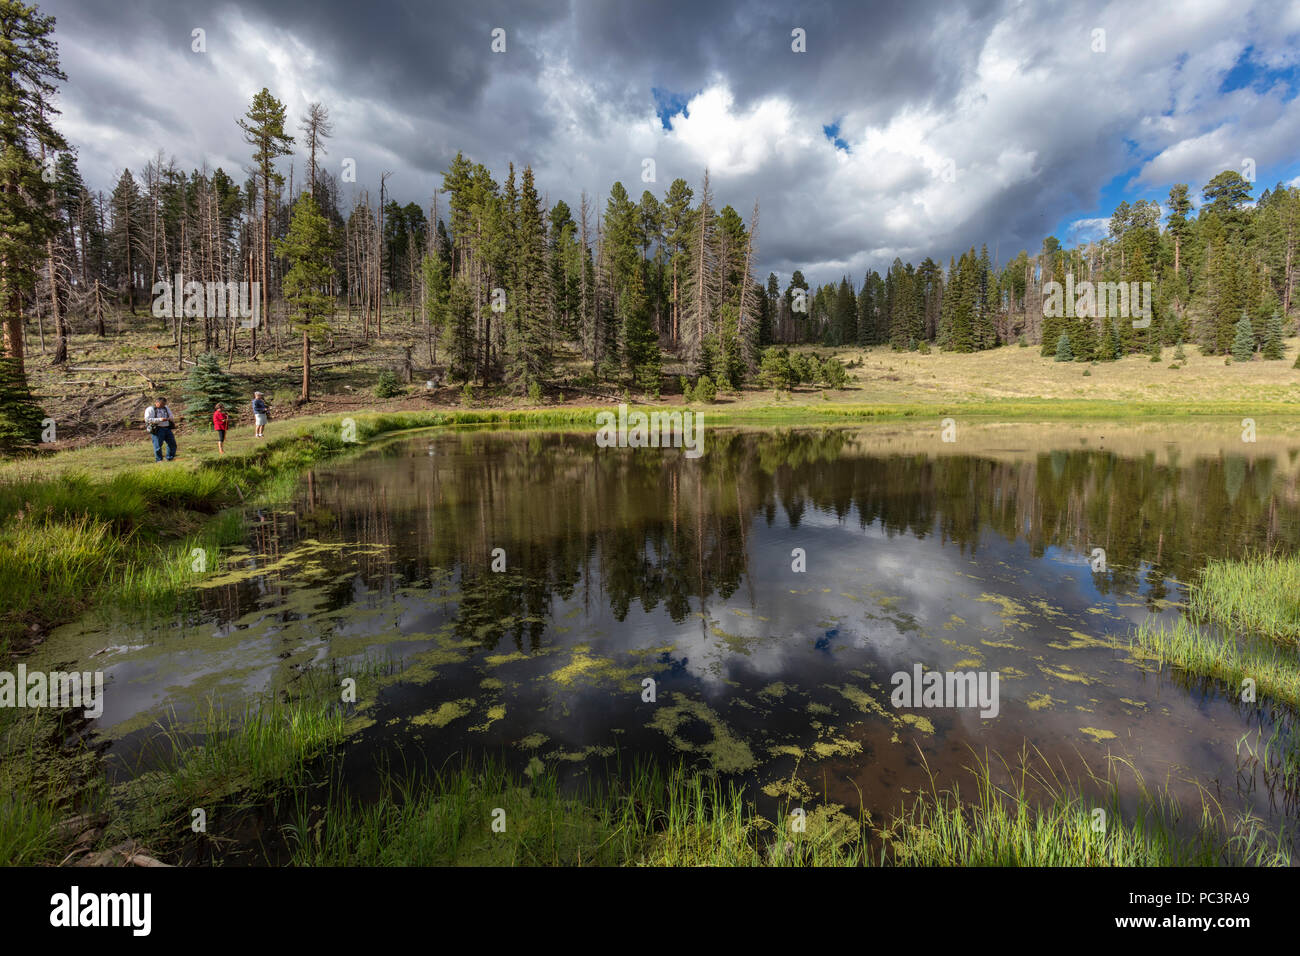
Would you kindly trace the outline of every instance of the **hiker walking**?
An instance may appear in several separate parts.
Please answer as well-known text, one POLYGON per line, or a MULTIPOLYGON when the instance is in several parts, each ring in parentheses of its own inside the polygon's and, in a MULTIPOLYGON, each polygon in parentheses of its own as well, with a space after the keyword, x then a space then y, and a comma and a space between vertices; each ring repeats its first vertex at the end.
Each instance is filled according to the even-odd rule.
POLYGON ((145 412, 145 428, 151 437, 155 455, 155 461, 163 461, 162 448, 165 443, 167 449, 166 461, 172 461, 176 456, 177 444, 173 430, 175 421, 165 398, 160 396, 156 398, 153 405, 145 412))
POLYGON ((269 407, 260 391, 255 391, 252 406, 252 410, 254 414, 256 428, 255 435, 259 438, 264 437, 264 430, 269 418, 269 407))
POLYGON ((222 404, 218 403, 215 407, 212 420, 218 443, 219 454, 224 454, 224 443, 229 420, 222 404))

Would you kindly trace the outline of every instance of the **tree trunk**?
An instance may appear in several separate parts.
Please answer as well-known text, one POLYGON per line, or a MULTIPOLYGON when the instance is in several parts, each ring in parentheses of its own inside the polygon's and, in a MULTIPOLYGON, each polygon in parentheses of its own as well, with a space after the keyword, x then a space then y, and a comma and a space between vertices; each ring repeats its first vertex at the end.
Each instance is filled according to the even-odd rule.
POLYGON ((309 400, 310 355, 310 341, 308 332, 304 329, 302 342, 303 354, 303 372, 301 394, 301 400, 305 402, 309 400))

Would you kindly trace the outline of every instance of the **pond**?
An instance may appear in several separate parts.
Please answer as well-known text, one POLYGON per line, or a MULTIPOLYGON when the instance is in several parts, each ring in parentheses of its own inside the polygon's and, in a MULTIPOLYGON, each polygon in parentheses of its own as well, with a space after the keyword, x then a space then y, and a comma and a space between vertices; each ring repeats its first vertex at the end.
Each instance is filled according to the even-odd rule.
POLYGON ((968 427, 950 444, 934 428, 710 429, 698 459, 677 448, 602 448, 589 432, 469 430, 409 433, 302 477, 291 502, 247 511, 247 542, 224 556, 186 607, 166 619, 84 621, 53 636, 46 651, 105 671, 108 694, 96 727, 125 768, 156 721, 182 720, 211 697, 231 704, 287 686, 307 667, 329 663, 359 677, 351 716, 359 791, 373 757, 414 748, 434 767, 456 755, 501 754, 515 767, 558 766, 568 780, 608 773, 637 759, 682 760, 748 785, 759 800, 812 794, 881 816, 932 784, 948 786, 978 757, 1012 757, 1028 748, 1071 775, 1105 771, 1108 754, 1195 807, 1203 788, 1229 808, 1252 811, 1276 830, 1294 813, 1238 760, 1242 736, 1269 731, 1269 713, 1234 701, 1223 686, 1186 680, 1131 647, 1131 628, 1151 615, 1177 616, 1183 587, 1210 558, 1295 550, 1300 533, 1296 442, 1243 444, 1235 429, 1087 426, 968 427), (894 687, 929 671, 976 673, 996 695, 995 706, 895 706, 894 687))

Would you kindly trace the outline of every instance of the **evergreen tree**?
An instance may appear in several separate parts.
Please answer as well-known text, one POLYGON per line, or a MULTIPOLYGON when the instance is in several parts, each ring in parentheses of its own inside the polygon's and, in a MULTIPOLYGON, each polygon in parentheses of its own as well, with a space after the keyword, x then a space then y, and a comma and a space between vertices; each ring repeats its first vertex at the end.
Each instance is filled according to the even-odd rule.
POLYGON ((322 215, 316 201, 309 195, 303 195, 296 204, 287 237, 276 242, 276 251, 290 261, 290 268, 283 280, 284 295, 291 309, 294 325, 302 334, 302 381, 300 399, 306 402, 310 396, 310 343, 330 330, 326 318, 333 310, 333 302, 326 292, 334 275, 332 237, 328 220, 322 215))
POLYGON ((1072 361, 1073 357, 1068 334, 1063 333, 1058 337, 1055 355, 1055 361, 1060 362, 1065 362, 1072 361))
POLYGON ((619 310, 622 324, 624 367, 637 387, 646 392, 657 395, 662 383, 662 367, 657 335, 650 321, 648 300, 645 293, 640 270, 633 268, 622 294, 619 310))
POLYGON ((424 305, 430 364, 437 364, 437 348, 448 325, 449 298, 450 289, 447 272, 447 267, 442 257, 436 253, 424 257, 422 264, 422 277, 425 294, 424 305))
POLYGON ((196 364, 188 372, 184 382, 187 399, 185 407, 187 413, 204 415, 212 413, 217 403, 223 404, 227 410, 235 408, 241 399, 233 378, 222 365, 221 357, 214 353, 203 353, 198 356, 196 364))
POLYGON ((1098 343, 1097 352, 1098 359, 1102 361, 1112 361, 1118 358, 1118 342, 1111 318, 1107 315, 1103 318, 1101 332, 1098 343))
MULTIPOLYGON (((551 287, 547 264, 545 226, 532 168, 526 165, 523 174, 516 219, 512 299, 514 303, 508 348, 507 377, 520 392, 544 383, 551 377, 551 335, 547 325, 550 308, 549 296, 551 287)), ((634 257, 631 267, 634 272, 637 268, 634 257)))
POLYGON ((1174 240, 1174 274, 1179 275, 1181 266, 1181 248, 1188 235, 1189 227, 1187 215, 1193 207, 1188 197, 1188 184, 1176 184, 1171 188, 1169 196, 1169 214, 1167 218, 1170 233, 1174 240))
MULTIPOLYGON (((252 158, 260 181, 260 194, 262 209, 260 247, 261 251, 260 286, 262 322, 270 321, 269 304, 270 278, 269 274, 271 191, 273 185, 278 189, 283 183, 283 176, 274 170, 274 160, 289 153, 294 138, 285 132, 285 106, 265 88, 255 94, 247 114, 237 122, 245 135, 245 142, 255 148, 252 158)), ((256 352, 256 326, 252 331, 253 351, 256 352)), ((306 389, 306 369, 304 369, 304 392, 306 389)))
POLYGON ((1280 360, 1284 358, 1283 334, 1283 325, 1280 315, 1275 311, 1268 320, 1262 350, 1263 358, 1267 360, 1280 360))
POLYGON ((137 245, 143 239, 143 223, 141 219, 141 198, 139 190, 129 169, 124 169, 114 189, 110 200, 113 217, 109 238, 109 247, 113 262, 113 285, 118 288, 124 288, 128 307, 132 315, 136 314, 135 287, 135 270, 139 268, 139 261, 135 254, 137 245))
POLYGON ((833 302, 831 319, 833 344, 837 346, 855 343, 857 338, 857 307, 856 298, 847 277, 842 277, 833 302))
POLYGON ((453 380, 469 384, 476 372, 477 354, 475 304, 472 289, 462 277, 456 276, 451 280, 448 298, 448 318, 450 334, 449 349, 449 374, 453 380))
POLYGON ((1255 338, 1251 323, 1247 315, 1243 312, 1241 318, 1237 324, 1235 336, 1231 348, 1231 353, 1235 362, 1247 362, 1251 360, 1255 350, 1255 338))
POLYGON ((47 258, 46 241, 58 234, 64 226, 52 204, 51 185, 43 175, 41 160, 69 147, 53 125, 55 82, 66 78, 59 68, 56 44, 53 39, 54 17, 40 14, 37 8, 15 0, 0 0, 0 127, 0 315, 3 337, 3 354, 16 363, 6 373, 8 380, 24 374, 22 299, 33 290, 39 265, 47 258))

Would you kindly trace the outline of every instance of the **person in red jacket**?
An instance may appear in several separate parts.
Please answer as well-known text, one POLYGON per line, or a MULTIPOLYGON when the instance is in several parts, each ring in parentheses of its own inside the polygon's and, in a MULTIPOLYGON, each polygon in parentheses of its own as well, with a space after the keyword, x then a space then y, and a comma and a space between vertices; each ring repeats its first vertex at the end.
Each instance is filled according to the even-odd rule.
POLYGON ((218 444, 219 454, 224 454, 224 443, 226 432, 228 425, 228 417, 222 404, 217 404, 213 414, 213 427, 216 433, 218 444))

